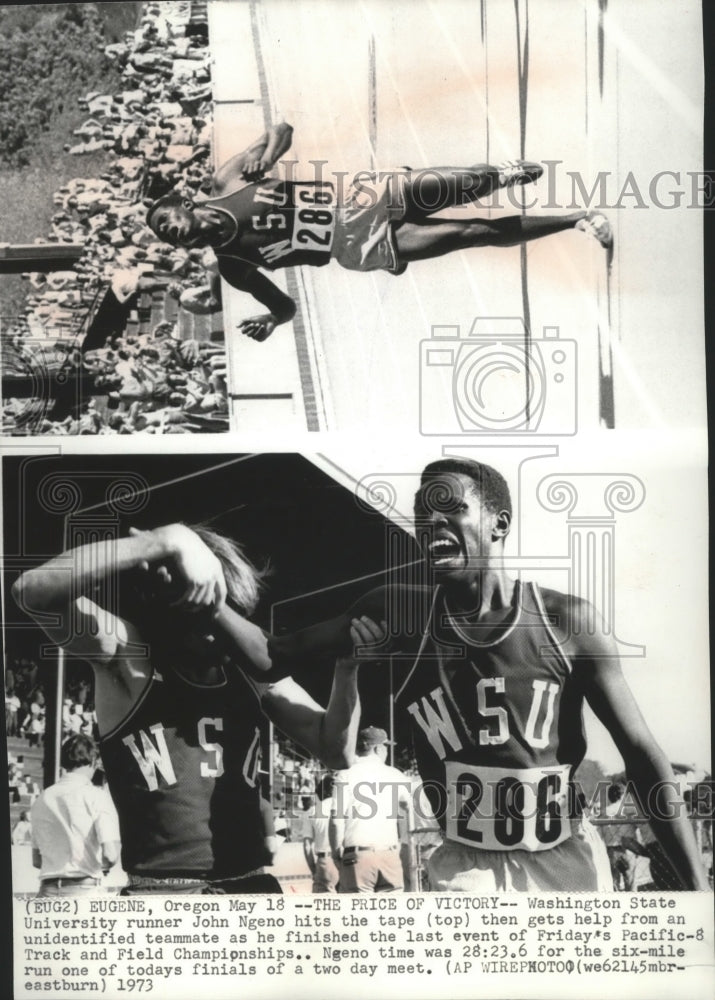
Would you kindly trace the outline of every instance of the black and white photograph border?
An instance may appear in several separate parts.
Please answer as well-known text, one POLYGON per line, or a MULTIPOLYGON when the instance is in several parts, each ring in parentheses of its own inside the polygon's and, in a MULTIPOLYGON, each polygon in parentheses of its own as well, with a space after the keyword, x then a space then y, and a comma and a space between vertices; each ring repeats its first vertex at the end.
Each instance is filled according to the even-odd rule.
MULTIPOLYGON (((19 109, 4 146, 0 190, 6 208, 0 245, 0 345, 3 518, 2 585, 9 796, 7 913, 42 902, 22 815, 57 780, 63 731, 93 731, 93 671, 84 660, 63 654, 27 613, 37 595, 13 585, 78 541, 137 537, 146 550, 152 531, 184 521, 236 538, 265 579, 248 635, 268 634, 278 662, 298 628, 359 610, 346 657, 366 642, 358 669, 363 741, 406 774, 416 763, 406 718, 439 719, 456 743, 466 736, 426 691, 409 700, 420 672, 391 651, 400 614, 425 615, 424 605, 361 603, 365 594, 433 583, 433 569, 419 560, 413 508, 421 470, 436 458, 479 459, 504 473, 515 506, 501 567, 522 593, 574 594, 596 605, 630 688, 687 808, 700 866, 712 886, 712 765, 707 613, 707 529, 702 232, 713 193, 702 155, 703 16, 698 3, 661 0, 360 0, 163 0, 152 2, 16 6, 4 50, 18 87, 2 101, 19 109), (269 272, 275 289, 257 309, 254 283, 206 246, 177 247, 144 225, 151 203, 173 189, 201 222, 236 168, 247 186, 265 178, 259 227, 295 226, 277 203, 292 181, 336 188, 335 236, 357 189, 372 209, 381 173, 400 195, 412 182, 419 197, 450 178, 467 203, 436 205, 435 225, 483 234, 571 216, 545 238, 498 247, 493 238, 444 255, 356 275, 333 255, 326 267, 292 265, 269 272), (48 85, 29 111, 26 90, 46 76, 48 85), (6 688, 10 673, 24 691, 19 710, 6 688), (65 46, 64 74, 53 79, 58 44, 65 46), (24 129, 39 140, 26 163, 24 129), (44 204, 30 219, 25 192, 44 204)), ((713 994, 712 897, 706 892, 682 892, 633 804, 636 794, 611 737, 587 707, 587 756, 575 780, 617 886, 605 901, 673 900, 707 936, 709 953, 686 973, 693 998, 713 994)), ((241 757, 276 816, 259 807, 275 863, 240 871, 224 891, 304 900, 323 871, 309 843, 302 789, 326 790, 324 769, 266 719, 241 757)), ((362 996, 367 989, 411 998, 483 995, 669 997, 675 988, 670 976, 560 975, 475 977, 462 968, 460 976, 292 977, 295 996, 362 996)), ((259 970, 253 978, 147 980, 155 996, 284 995, 286 978, 259 970)), ((433 830, 428 804, 413 796, 428 821, 400 846, 406 893, 378 893, 377 900, 425 901, 433 830)), ((295 672, 311 710, 328 704, 336 656, 326 654, 295 672)), ((492 737, 504 735, 499 691, 472 685, 474 715, 492 737)), ((129 879, 109 848, 102 899, 115 899, 129 879)), ((383 219, 387 260, 403 251, 394 220, 383 219)), ((246 679, 252 725, 265 675, 246 679)), ((154 587, 171 587, 181 575, 160 559, 154 587)), ((538 903, 598 897, 542 888, 538 903)), ((218 765, 218 733, 209 730, 207 767, 218 765)), ((313 236, 325 240, 325 216, 305 217, 313 236)), ((449 563, 452 540, 444 529, 435 540, 449 563)), ((534 721, 548 717, 548 681, 534 721)), ((15 971, 23 968, 19 933, 15 933, 15 971)), ((209 600, 206 578, 192 601, 209 600)))

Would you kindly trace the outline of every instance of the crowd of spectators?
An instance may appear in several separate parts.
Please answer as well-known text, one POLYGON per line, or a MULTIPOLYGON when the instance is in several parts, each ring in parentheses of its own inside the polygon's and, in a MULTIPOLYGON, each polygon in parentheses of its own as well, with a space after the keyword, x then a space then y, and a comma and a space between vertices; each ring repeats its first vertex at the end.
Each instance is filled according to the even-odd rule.
MULTIPOLYGON (((45 732, 45 699, 42 687, 38 680, 38 666, 34 661, 24 657, 9 660, 5 670, 5 693, 6 731, 8 738, 24 739, 28 746, 42 746, 45 732)), ((8 750, 8 785, 11 805, 29 807, 35 801, 41 790, 34 776, 25 772, 25 754, 8 750)), ((17 833, 13 832, 13 843, 27 842, 24 838, 26 831, 24 825, 17 833)))
POLYGON ((34 661, 24 657, 13 659, 5 669, 5 691, 6 731, 8 736, 18 736, 26 738, 31 745, 41 745, 45 727, 45 700, 44 693, 38 679, 38 667, 34 661))
POLYGON ((61 713, 62 727, 62 741, 73 735, 83 735, 93 738, 97 737, 97 721, 93 698, 93 687, 87 678, 81 675, 75 676, 70 675, 67 680, 61 713))
POLYGON ((324 768, 317 759, 306 758, 300 750, 289 741, 280 742, 274 741, 273 748, 272 803, 274 808, 276 827, 282 829, 282 834, 285 840, 301 840, 303 835, 302 817, 312 804, 316 789, 324 773, 324 768))
POLYGON ((50 242, 82 245, 81 257, 71 270, 27 273, 26 311, 3 336, 3 375, 31 375, 47 389, 46 407, 29 406, 27 397, 12 395, 12 379, 4 379, 3 433, 83 434, 187 432, 227 428, 226 370, 223 343, 186 338, 180 312, 208 313, 207 272, 216 267, 213 251, 176 249, 160 242, 145 223, 146 203, 177 186, 194 196, 208 189, 210 176, 211 92, 205 6, 175 0, 144 5, 140 25, 121 41, 104 49, 121 71, 123 89, 116 94, 88 93, 80 101, 87 118, 76 130, 65 151, 78 157, 102 148, 109 162, 101 176, 71 179, 55 193, 50 242), (141 302, 154 293, 177 300, 173 313, 177 320, 153 322, 141 313, 141 302), (80 378, 91 387, 79 405, 64 407, 57 402, 63 387, 75 385, 80 378))

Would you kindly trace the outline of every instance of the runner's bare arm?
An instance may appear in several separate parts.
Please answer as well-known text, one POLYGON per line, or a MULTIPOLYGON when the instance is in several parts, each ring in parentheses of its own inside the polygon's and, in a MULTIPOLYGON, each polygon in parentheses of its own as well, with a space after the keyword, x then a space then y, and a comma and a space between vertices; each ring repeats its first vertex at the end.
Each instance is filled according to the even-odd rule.
MULTIPOLYGON (((312 662, 319 657, 328 657, 332 660, 350 655, 353 650, 352 629, 359 626, 361 620, 380 622, 386 620, 389 597, 388 588, 380 587, 364 595, 345 613, 310 626, 302 630, 282 635, 271 635, 224 603, 217 613, 211 626, 226 647, 226 652, 237 658, 240 665, 255 678, 273 683, 289 675, 303 664, 312 662)), ((373 662, 377 657, 411 649, 421 636, 421 631, 415 638, 390 639, 378 644, 379 649, 366 651, 373 662)))
POLYGON ((568 651, 588 703, 611 735, 624 761, 627 777, 631 782, 655 833, 684 887, 688 889, 709 889, 708 882, 699 857, 695 840, 669 761, 649 730, 622 672, 614 641, 605 631, 602 620, 588 603, 571 598, 569 616, 579 615, 580 629, 571 629, 571 633, 580 635, 568 651), (583 627, 585 616, 596 626, 591 630, 583 627))
POLYGON ((225 583, 220 563, 196 534, 184 525, 172 524, 149 531, 134 531, 127 537, 81 545, 23 573, 13 585, 13 595, 19 606, 39 624, 52 641, 74 655, 105 664, 114 659, 131 640, 128 623, 120 618, 116 608, 106 609, 96 602, 98 587, 109 580, 117 581, 121 573, 134 569, 146 569, 153 564, 161 565, 172 562, 182 583, 182 590, 177 602, 193 607, 221 605, 225 598, 225 583))
POLYGON ((347 611, 330 619, 310 625, 303 629, 283 635, 270 635, 267 641, 267 650, 273 669, 287 674, 294 663, 310 662, 313 657, 323 655, 342 656, 347 654, 350 648, 350 628, 353 623, 364 616, 375 622, 384 621, 388 623, 388 636, 371 659, 402 654, 409 656, 417 651, 426 623, 414 598, 418 588, 393 586, 382 586, 369 591, 356 600, 347 611), (408 609, 413 623, 412 631, 408 632, 400 619, 404 609, 408 609))
POLYGON ((231 158, 219 168, 213 179, 212 194, 217 196, 231 190, 240 182, 260 180, 291 146, 293 128, 284 122, 271 127, 249 147, 231 158))
POLYGON ((269 313, 247 318, 238 325, 241 332, 259 341, 265 340, 272 333, 276 326, 290 321, 296 313, 296 305, 292 298, 286 295, 268 278, 255 267, 238 260, 229 258, 221 258, 219 262, 220 275, 233 287, 251 294, 256 300, 269 309, 269 313))
POLYGON ((183 525, 175 524, 144 532, 133 531, 128 537, 81 545, 22 574, 13 587, 13 596, 21 608, 36 621, 52 641, 71 655, 87 660, 93 668, 95 679, 95 702, 100 732, 105 733, 114 728, 134 705, 153 669, 143 637, 135 624, 121 616, 117 607, 103 608, 107 593, 117 594, 119 574, 135 569, 148 571, 149 567, 163 567, 170 562, 181 588, 176 603, 189 610, 221 605, 225 598, 225 583, 220 562, 195 533, 183 525))
MULTIPOLYGON (((327 768, 344 769, 352 764, 359 721, 360 707, 357 684, 358 657, 339 658, 335 666, 331 695, 326 709, 321 708, 296 681, 289 677, 269 686, 258 686, 262 693, 263 707, 269 717, 287 736, 300 744, 312 755, 318 757, 327 768)), ((349 631, 354 648, 378 643, 384 634, 384 627, 365 618, 354 622, 349 631)))

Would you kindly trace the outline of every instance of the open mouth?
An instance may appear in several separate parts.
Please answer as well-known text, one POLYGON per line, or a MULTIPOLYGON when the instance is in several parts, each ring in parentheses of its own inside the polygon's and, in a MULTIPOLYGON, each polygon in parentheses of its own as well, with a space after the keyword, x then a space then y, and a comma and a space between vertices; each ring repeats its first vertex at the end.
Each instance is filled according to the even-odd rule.
POLYGON ((430 562, 433 567, 445 567, 453 564, 457 561, 461 561, 462 555, 462 548, 458 541, 452 536, 441 536, 430 541, 427 547, 430 562))

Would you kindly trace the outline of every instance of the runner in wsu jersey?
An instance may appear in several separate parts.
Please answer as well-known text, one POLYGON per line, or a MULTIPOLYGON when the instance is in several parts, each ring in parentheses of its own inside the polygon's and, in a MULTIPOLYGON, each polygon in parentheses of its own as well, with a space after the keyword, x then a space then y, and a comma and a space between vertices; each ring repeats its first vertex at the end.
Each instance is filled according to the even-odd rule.
POLYGON ((409 717, 420 775, 448 845, 431 865, 435 888, 552 889, 611 889, 610 872, 601 839, 583 823, 571 780, 587 748, 582 725, 582 695, 572 680, 573 668, 555 635, 537 584, 515 581, 512 606, 505 620, 496 626, 471 622, 469 616, 451 613, 443 587, 436 587, 432 609, 414 667, 396 694, 396 706, 409 717), (466 855, 470 871, 454 870, 454 857, 460 870, 466 855))
MULTIPOLYGON (((259 271, 298 265, 322 266, 332 259, 351 271, 383 270, 395 275, 402 274, 410 262, 429 259, 462 249, 491 246, 509 247, 570 229, 578 229, 594 238, 612 255, 613 237, 609 221, 601 214, 582 210, 559 216, 518 214, 483 217, 475 214, 458 219, 434 218, 443 209, 475 204, 499 189, 535 182, 544 170, 538 163, 511 159, 496 166, 482 164, 466 167, 437 167, 414 171, 410 167, 359 171, 346 186, 344 173, 335 174, 332 183, 319 179, 275 181, 265 176, 292 144, 292 128, 284 123, 269 128, 255 143, 223 164, 213 177, 212 198, 200 203, 173 191, 150 205, 146 222, 162 240, 185 248, 211 246, 216 252, 219 274, 233 287, 250 293, 270 312, 244 320, 238 328, 253 339, 264 341, 278 325, 294 318, 296 303, 259 271)), ((220 309, 220 283, 216 275, 209 277, 208 308, 220 309)))
MULTIPOLYGON (((154 669, 138 702, 125 720, 101 738, 100 747, 103 764, 120 819, 123 867, 135 876, 155 878, 205 877, 209 881, 244 877, 262 867, 264 856, 259 787, 257 775, 264 718, 258 691, 239 671, 222 671, 215 684, 200 684, 184 679, 178 671, 154 669)), ((269 876, 251 879, 255 892, 276 889, 269 876)))
POLYGON ((684 887, 705 889, 707 882, 687 819, 675 802, 670 765, 649 732, 623 676, 612 643, 590 605, 579 599, 511 579, 504 570, 503 553, 513 514, 507 483, 495 469, 470 460, 444 459, 426 466, 415 501, 416 532, 437 585, 431 613, 415 663, 396 699, 412 722, 422 780, 444 788, 446 803, 439 803, 446 842, 430 857, 430 885, 439 890, 600 890, 613 888, 604 843, 580 815, 569 781, 585 753, 582 706, 587 701, 614 738, 641 801, 652 809, 651 790, 659 782, 672 801, 652 820, 684 887))
POLYGON ((322 266, 330 260, 335 232, 336 211, 334 186, 328 182, 298 183, 267 178, 259 183, 246 185, 221 196, 207 200, 202 205, 226 216, 226 228, 231 234, 226 241, 214 246, 220 268, 224 258, 232 258, 257 267, 272 269, 301 265, 322 266))
POLYGON ((315 651, 342 649, 351 616, 365 614, 386 622, 391 644, 372 656, 400 654, 396 670, 407 654, 414 657, 407 676, 397 692, 396 707, 411 724, 421 778, 446 838, 429 859, 429 881, 432 889, 478 893, 491 890, 595 890, 612 888, 608 860, 601 840, 582 816, 570 780, 586 752, 581 710, 587 702, 610 733, 623 758, 627 774, 683 888, 708 889, 690 825, 677 795, 671 766, 649 732, 623 676, 613 644, 593 608, 584 600, 509 578, 502 558, 513 515, 507 482, 494 468, 468 459, 446 458, 426 466, 415 500, 415 531, 435 586, 431 588, 382 588, 365 595, 346 615, 269 641, 270 659, 284 670, 290 659, 310 657, 315 651), (405 635, 408 618, 419 626, 405 635))
POLYGON ((506 621, 488 638, 485 631, 450 613, 442 587, 435 591, 433 607, 415 665, 397 693, 397 703, 411 719, 418 765, 428 793, 451 839, 468 845, 497 850, 546 850, 567 839, 570 833, 568 787, 573 771, 583 759, 585 747, 579 700, 570 682, 573 669, 556 640, 536 584, 515 582, 513 606, 506 621), (444 801, 441 789, 448 789, 449 805, 444 801))

